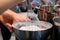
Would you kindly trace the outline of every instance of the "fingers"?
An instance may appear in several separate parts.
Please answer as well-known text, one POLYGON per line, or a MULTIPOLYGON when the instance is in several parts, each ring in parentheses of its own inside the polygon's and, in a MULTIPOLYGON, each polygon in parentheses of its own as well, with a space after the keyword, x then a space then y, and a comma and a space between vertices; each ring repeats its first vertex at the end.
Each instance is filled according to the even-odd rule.
POLYGON ((17 18, 13 20, 13 23, 17 22, 26 21, 30 21, 30 19, 28 18, 18 18, 17 20, 17 18))
POLYGON ((21 16, 19 20, 22 21, 29 21, 30 20, 27 16, 23 15, 24 16, 21 16))
POLYGON ((27 16, 26 20, 27 19, 26 21, 30 21, 30 20, 27 16))
POLYGON ((7 23, 6 24, 7 29, 8 28, 10 32, 13 32, 13 28, 11 24, 7 23))
POLYGON ((30 18, 29 20, 28 16, 23 15, 19 14, 13 17, 13 24, 14 22, 23 21, 30 21, 30 18))

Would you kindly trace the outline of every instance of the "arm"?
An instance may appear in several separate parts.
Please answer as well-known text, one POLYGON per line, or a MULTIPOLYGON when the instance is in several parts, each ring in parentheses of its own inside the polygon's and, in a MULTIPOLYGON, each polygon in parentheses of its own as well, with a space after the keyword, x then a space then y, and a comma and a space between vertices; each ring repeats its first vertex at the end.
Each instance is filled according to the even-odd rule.
POLYGON ((0 14, 5 11, 5 10, 14 6, 17 5, 17 4, 22 2, 24 0, 0 0, 0 14))

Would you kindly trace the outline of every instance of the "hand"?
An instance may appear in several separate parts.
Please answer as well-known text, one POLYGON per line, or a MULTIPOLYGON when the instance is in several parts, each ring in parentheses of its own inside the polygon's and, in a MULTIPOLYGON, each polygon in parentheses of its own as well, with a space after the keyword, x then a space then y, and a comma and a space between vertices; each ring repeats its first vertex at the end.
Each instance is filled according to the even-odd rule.
POLYGON ((13 20, 13 24, 14 22, 23 21, 29 21, 31 19, 27 18, 29 17, 22 14, 16 14, 18 15, 14 15, 12 16, 13 20))
POLYGON ((11 12, 7 12, 9 13, 4 13, 1 15, 0 16, 2 22, 9 30, 11 33, 13 31, 12 24, 18 21, 26 21, 30 20, 28 17, 20 14, 16 14, 13 12, 14 13, 11 12), (12 14, 12 15, 9 14, 13 13, 12 14), (13 16, 13 14, 14 14, 14 15, 13 16))

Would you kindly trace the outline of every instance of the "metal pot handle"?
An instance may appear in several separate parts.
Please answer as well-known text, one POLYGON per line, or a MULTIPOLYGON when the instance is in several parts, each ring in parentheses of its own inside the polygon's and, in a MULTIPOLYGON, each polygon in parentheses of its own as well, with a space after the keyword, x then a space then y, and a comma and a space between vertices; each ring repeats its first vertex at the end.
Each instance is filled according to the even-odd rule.
POLYGON ((54 19, 53 20, 56 18, 60 18, 60 16, 56 16, 52 18, 54 19))

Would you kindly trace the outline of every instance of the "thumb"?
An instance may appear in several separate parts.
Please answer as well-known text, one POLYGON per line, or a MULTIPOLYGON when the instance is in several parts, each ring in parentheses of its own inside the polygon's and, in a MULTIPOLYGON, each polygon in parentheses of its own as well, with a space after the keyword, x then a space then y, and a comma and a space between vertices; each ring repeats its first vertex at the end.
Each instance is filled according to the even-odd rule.
POLYGON ((13 29, 11 24, 7 23, 6 24, 7 29, 8 28, 10 32, 13 32, 13 29))

